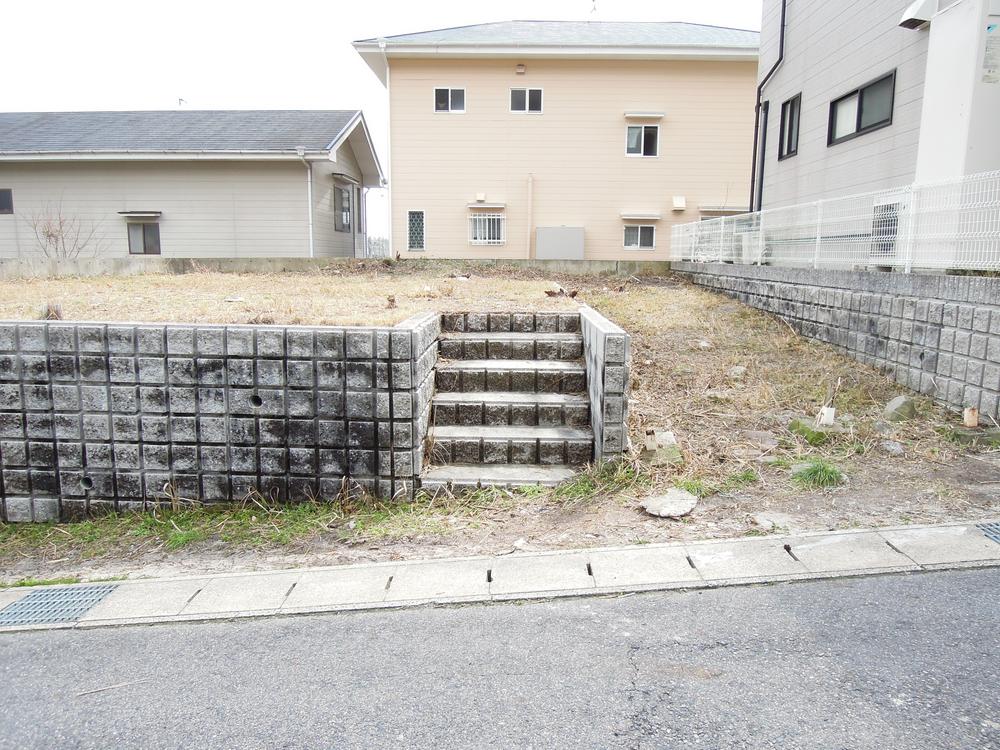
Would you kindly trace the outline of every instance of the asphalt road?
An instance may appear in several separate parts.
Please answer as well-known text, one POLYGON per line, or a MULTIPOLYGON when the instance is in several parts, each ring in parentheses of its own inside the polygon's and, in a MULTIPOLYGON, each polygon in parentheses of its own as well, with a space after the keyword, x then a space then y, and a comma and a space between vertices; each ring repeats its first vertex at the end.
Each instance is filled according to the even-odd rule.
POLYGON ((373 612, 278 619, 0 635, 0 748, 406 748, 410 747, 595 748, 928 748, 1000 749, 1000 568, 592 599, 373 612))

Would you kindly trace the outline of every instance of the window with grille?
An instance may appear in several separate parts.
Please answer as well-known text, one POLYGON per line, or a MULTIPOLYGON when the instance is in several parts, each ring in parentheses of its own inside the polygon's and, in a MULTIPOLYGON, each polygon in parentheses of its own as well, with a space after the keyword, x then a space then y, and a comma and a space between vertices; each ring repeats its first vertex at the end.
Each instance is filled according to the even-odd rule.
POLYGON ((447 112, 460 113, 465 111, 465 89, 435 88, 434 93, 434 108, 436 112, 447 112))
POLYGON ((655 246, 655 227, 652 225, 626 225, 624 228, 624 247, 634 249, 653 249, 655 246))
POLYGON ((129 254, 160 254, 160 242, 159 225, 154 223, 128 222, 127 226, 129 250, 129 254))
POLYGON ((352 202, 351 198, 352 192, 350 187, 343 187, 337 186, 334 188, 335 230, 342 232, 350 232, 352 221, 352 202))
POLYGON ((626 151, 627 155, 654 157, 658 155, 658 136, 659 126, 654 125, 627 126, 627 138, 626 151))
POLYGON ((407 217, 407 237, 408 241, 407 246, 408 250, 413 251, 421 251, 425 249, 425 216, 424 211, 409 211, 407 217))
POLYGON ((504 245, 506 240, 505 235, 505 214, 499 213, 472 212, 469 217, 470 235, 470 245, 504 245))
POLYGON ((510 90, 511 97, 510 112, 542 113, 542 89, 514 88, 510 90))

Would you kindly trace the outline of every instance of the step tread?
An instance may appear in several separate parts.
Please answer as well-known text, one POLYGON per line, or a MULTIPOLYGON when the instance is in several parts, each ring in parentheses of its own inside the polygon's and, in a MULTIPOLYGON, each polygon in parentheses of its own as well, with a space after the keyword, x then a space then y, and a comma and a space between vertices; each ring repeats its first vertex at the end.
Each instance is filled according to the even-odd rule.
POLYGON ((449 425, 439 426, 435 425, 430 430, 432 439, 532 439, 555 440, 593 440, 593 430, 588 427, 542 426, 529 425, 523 426, 499 425, 449 425))
POLYGON ((433 403, 473 403, 477 402, 490 403, 536 404, 557 405, 589 405, 589 397, 582 394, 542 393, 538 392, 473 392, 441 392, 434 394, 433 403))
POLYGON ((581 360, 519 360, 497 359, 485 359, 481 360, 450 360, 438 362, 437 370, 534 370, 559 371, 576 373, 585 371, 585 366, 581 360))
POLYGON ((426 469, 421 476, 421 484, 442 485, 452 483, 485 485, 496 484, 537 484, 553 486, 568 480, 579 473, 580 467, 566 465, 513 464, 452 464, 426 469))
POLYGON ((583 336, 579 333, 557 332, 494 332, 441 332, 440 339, 465 340, 517 341, 536 340, 565 341, 581 341, 583 336))

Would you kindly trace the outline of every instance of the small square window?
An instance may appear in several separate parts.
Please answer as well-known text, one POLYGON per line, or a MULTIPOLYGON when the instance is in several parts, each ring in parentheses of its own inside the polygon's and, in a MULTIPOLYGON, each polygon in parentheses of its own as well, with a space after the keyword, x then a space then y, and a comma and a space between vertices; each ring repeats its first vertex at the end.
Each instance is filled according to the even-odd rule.
POLYGON ((655 227, 652 225, 624 225, 624 247, 634 249, 653 249, 655 246, 655 227))
POLYGON ((782 103, 780 126, 779 153, 779 160, 796 154, 797 150, 801 104, 801 93, 782 103))
POLYGON ((542 89, 513 88, 510 90, 511 96, 511 102, 510 106, 511 112, 517 112, 542 113, 543 94, 542 89))
POLYGON ((160 254, 160 239, 158 223, 152 223, 129 222, 127 226, 128 230, 129 253, 137 255, 146 254, 160 254))
POLYGON ((12 189, 0 189, 0 214, 13 214, 13 206, 12 189))
POLYGON ((627 126, 627 135, 626 154, 631 155, 653 157, 658 156, 658 134, 659 126, 653 125, 627 126))
POLYGON ((436 112, 465 112, 465 89, 434 88, 434 107, 436 112))
POLYGON ((425 249, 425 216, 423 211, 409 211, 407 215, 407 249, 411 251, 421 251, 425 249))

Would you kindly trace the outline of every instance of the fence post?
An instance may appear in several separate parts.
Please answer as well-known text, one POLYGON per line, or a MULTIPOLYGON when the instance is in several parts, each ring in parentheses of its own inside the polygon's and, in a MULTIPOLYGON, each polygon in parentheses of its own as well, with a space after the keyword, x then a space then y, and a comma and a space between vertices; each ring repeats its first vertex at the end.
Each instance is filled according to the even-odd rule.
POLYGON ((756 265, 758 266, 762 265, 762 261, 765 247, 764 238, 764 214, 762 210, 761 212, 758 212, 758 249, 756 261, 756 265))
POLYGON ((913 255, 913 249, 915 226, 915 221, 919 192, 919 188, 911 187, 909 192, 910 198, 908 202, 907 209, 906 235, 904 246, 904 273, 912 273, 913 255))

